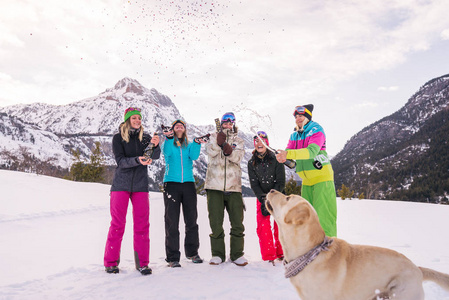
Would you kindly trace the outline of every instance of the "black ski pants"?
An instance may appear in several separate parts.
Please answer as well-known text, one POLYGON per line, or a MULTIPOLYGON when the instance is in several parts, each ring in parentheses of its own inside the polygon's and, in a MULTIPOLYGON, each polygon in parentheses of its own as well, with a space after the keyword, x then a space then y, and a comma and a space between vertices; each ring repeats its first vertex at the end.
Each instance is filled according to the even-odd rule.
POLYGON ((186 257, 191 257, 198 254, 199 242, 199 230, 197 222, 198 213, 197 210, 197 196, 194 182, 176 183, 178 182, 164 182, 165 228, 165 237, 166 259, 167 262, 176 261, 180 261, 179 241, 180 237, 179 226, 181 203, 185 227, 185 233, 184 248, 186 257))

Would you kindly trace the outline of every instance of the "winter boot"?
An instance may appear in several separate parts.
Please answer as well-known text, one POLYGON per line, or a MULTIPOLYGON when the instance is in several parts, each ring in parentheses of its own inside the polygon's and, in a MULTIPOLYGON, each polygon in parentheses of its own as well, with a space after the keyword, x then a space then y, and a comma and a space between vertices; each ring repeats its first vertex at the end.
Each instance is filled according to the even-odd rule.
POLYGON ((203 263, 203 259, 202 258, 201 259, 199 255, 195 255, 195 256, 188 257, 186 258, 190 260, 194 263, 203 263))
POLYGON ((248 260, 243 256, 240 257, 232 262, 238 266, 242 266, 242 267, 247 265, 248 264, 248 260))
POLYGON ((168 262, 168 266, 172 268, 181 267, 180 263, 177 261, 170 261, 172 262, 168 262))
POLYGON ((210 260, 209 264, 212 265, 218 265, 222 263, 223 262, 221 258, 217 256, 213 256, 210 260))
POLYGON ((115 274, 119 273, 119 268, 116 266, 112 266, 108 267, 105 267, 105 271, 110 274, 115 274))
POLYGON ((144 267, 139 267, 137 270, 143 275, 148 275, 152 274, 152 269, 147 266, 142 266, 144 267))

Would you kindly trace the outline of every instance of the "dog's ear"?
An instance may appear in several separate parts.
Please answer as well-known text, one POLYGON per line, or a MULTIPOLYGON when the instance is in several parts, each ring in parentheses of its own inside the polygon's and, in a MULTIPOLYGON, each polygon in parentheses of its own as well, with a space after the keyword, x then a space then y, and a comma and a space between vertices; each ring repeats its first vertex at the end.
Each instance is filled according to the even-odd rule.
POLYGON ((300 225, 304 224, 309 218, 310 216, 310 209, 306 203, 299 203, 296 205, 288 211, 284 218, 284 222, 287 224, 291 224, 300 225))

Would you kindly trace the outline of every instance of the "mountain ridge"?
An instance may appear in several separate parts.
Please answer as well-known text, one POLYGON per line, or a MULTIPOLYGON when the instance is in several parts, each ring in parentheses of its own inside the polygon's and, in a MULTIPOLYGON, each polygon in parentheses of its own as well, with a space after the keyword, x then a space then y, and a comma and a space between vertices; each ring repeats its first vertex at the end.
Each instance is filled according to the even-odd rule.
MULTIPOLYGON (((429 80, 412 96, 402 108, 388 116, 366 127, 352 137, 332 160, 335 173, 335 181, 338 189, 343 183, 369 198, 374 197, 382 199, 404 199, 404 195, 409 194, 410 190, 419 190, 417 178, 428 175, 425 171, 425 167, 415 163, 419 161, 427 161, 426 157, 435 145, 432 141, 441 139, 445 133, 434 134, 438 130, 434 125, 431 130, 427 130, 429 124, 433 123, 434 117, 442 120, 441 127, 446 125, 446 117, 449 112, 449 74, 429 80), (415 175, 403 174, 404 170, 414 170, 415 175)), ((426 183, 426 191, 412 196, 412 201, 421 201, 438 202, 447 198, 449 187, 444 181, 447 176, 436 176, 432 180, 440 182, 439 186, 431 188, 432 183, 426 183)), ((441 153, 441 159, 446 160, 446 153, 441 153)))
MULTIPOLYGON (((83 159, 87 160, 91 153, 95 142, 100 142, 106 159, 105 163, 109 166, 115 166, 111 143, 111 136, 118 132, 119 126, 123 119, 123 113, 127 107, 134 106, 141 108, 142 112, 142 123, 144 130, 152 135, 156 132, 160 132, 160 125, 170 125, 173 120, 183 117, 171 99, 154 88, 148 89, 134 79, 125 76, 112 87, 106 89, 98 95, 63 105, 55 105, 42 103, 20 104, 0 108, 2 123, 9 125, 0 127, 0 140, 3 146, 0 150, 0 168, 10 168, 13 164, 6 157, 5 152, 19 153, 15 158, 20 160, 20 153, 27 149, 38 161, 54 161, 54 165, 63 168, 69 168, 73 160, 71 149, 79 150, 83 159)), ((237 117, 240 137, 244 138, 246 151, 242 164, 242 175, 245 195, 252 195, 247 174, 246 164, 251 155, 250 151, 253 147, 251 127, 259 128, 263 123, 263 128, 271 127, 271 118, 267 116, 260 116, 255 111, 240 105, 234 112, 237 117)), ((149 172, 152 190, 158 191, 161 184, 165 167, 164 160, 159 159, 149 166, 149 172)), ((199 136, 215 131, 215 125, 196 125, 186 119, 189 138, 199 136)), ((198 176, 200 181, 204 181, 207 165, 207 159, 203 148, 200 157, 194 164, 194 174, 198 176)), ((211 122, 215 117, 211 117, 211 122)))

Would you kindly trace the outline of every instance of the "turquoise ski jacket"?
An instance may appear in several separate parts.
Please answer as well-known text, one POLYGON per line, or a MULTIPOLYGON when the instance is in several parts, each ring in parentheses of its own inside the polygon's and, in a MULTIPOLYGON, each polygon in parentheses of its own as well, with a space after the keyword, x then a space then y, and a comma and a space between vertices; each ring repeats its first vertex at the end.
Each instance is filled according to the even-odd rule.
POLYGON ((163 182, 176 182, 180 183, 189 182, 195 182, 193 174, 193 161, 199 158, 201 148, 201 144, 194 142, 189 143, 187 146, 181 147, 178 146, 173 143, 173 139, 166 139, 162 145, 162 152, 165 158, 166 167, 163 182))

